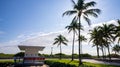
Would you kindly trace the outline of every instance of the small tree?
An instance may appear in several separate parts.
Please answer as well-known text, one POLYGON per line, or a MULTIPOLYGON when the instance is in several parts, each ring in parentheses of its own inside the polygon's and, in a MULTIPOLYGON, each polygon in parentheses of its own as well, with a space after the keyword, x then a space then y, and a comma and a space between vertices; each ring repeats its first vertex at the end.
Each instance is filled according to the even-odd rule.
POLYGON ((67 45, 68 40, 63 36, 60 34, 60 35, 56 37, 58 38, 53 39, 56 41, 52 44, 54 45, 57 44, 57 46, 60 46, 60 57, 59 58, 61 59, 62 50, 61 46, 62 44, 67 45))
POLYGON ((120 46, 119 45, 115 45, 112 49, 112 51, 116 52, 115 53, 115 54, 120 52, 120 46))

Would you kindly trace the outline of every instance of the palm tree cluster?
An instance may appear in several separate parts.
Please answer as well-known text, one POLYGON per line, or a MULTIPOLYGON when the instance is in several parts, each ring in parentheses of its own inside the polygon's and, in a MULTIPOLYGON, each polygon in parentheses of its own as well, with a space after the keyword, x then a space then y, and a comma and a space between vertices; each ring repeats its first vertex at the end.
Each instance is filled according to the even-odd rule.
MULTIPOLYGON (((90 43, 92 40, 93 46, 96 46, 97 50, 97 55, 99 59, 99 49, 101 49, 103 57, 103 59, 105 59, 105 55, 106 53, 105 49, 107 48, 109 57, 109 60, 111 60, 110 52, 110 48, 111 44, 114 44, 117 39, 118 43, 119 44, 120 39, 119 41, 120 35, 119 37, 120 31, 120 24, 119 26, 120 20, 116 21, 118 22, 118 25, 110 24, 103 24, 102 26, 98 26, 96 27, 92 30, 90 30, 90 33, 89 33, 91 37, 90 38, 90 43)), ((118 53, 120 52, 120 46, 119 45, 115 45, 112 49, 114 51, 118 53)))
MULTIPOLYGON (((76 2, 73 0, 70 1, 73 3, 73 9, 71 10, 65 11, 63 14, 63 16, 67 15, 69 16, 73 15, 74 16, 70 24, 71 25, 66 26, 65 28, 69 31, 68 33, 72 32, 73 34, 72 52, 72 60, 74 60, 74 46, 76 35, 78 38, 77 37, 78 45, 78 50, 79 58, 78 56, 79 62, 79 67, 82 63, 82 60, 81 62, 82 56, 81 57, 82 50, 82 41, 86 41, 87 39, 82 35, 81 34, 81 30, 83 30, 83 27, 81 23, 82 20, 80 19, 84 19, 88 24, 89 25, 91 25, 91 22, 89 16, 93 16, 93 17, 97 18, 98 16, 101 12, 101 10, 96 8, 94 8, 96 4, 96 2, 95 1, 85 2, 87 0, 77 0, 77 2, 76 2)), ((103 24, 102 26, 98 26, 93 29, 89 31, 90 37, 90 41, 88 41, 93 43, 93 47, 96 46, 97 52, 98 59, 99 57, 100 59, 99 50, 103 51, 102 52, 103 59, 107 58, 106 57, 106 48, 108 51, 109 59, 111 60, 110 50, 111 44, 114 44, 116 40, 118 43, 119 44, 120 40, 120 20, 117 20, 118 25, 117 23, 117 25, 111 24, 103 24)), ((58 35, 60 36, 56 36, 58 37, 54 39, 56 41, 52 44, 58 44, 59 47, 60 45, 60 54, 62 53, 61 43, 62 44, 67 45, 68 40, 62 35, 58 35)), ((115 54, 120 52, 120 45, 119 45, 115 45, 112 49, 114 52, 115 50, 115 54)), ((61 59, 61 55, 60 55, 60 59, 61 59)))
POLYGON ((82 18, 89 24, 87 25, 91 25, 91 22, 89 16, 92 16, 96 18, 97 17, 99 16, 97 15, 101 13, 101 10, 93 7, 96 5, 96 2, 92 1, 88 2, 85 2, 85 0, 77 0, 77 2, 76 2, 73 0, 70 1, 73 3, 73 9, 71 10, 66 11, 63 13, 63 17, 65 15, 74 15, 74 16, 70 25, 66 27, 69 31, 69 32, 73 31, 73 38, 72 53, 72 61, 73 59, 74 55, 73 57, 74 51, 74 45, 75 37, 76 33, 78 33, 77 38, 78 36, 78 50, 79 54, 78 52, 79 56, 78 59, 79 57, 79 67, 82 63, 81 58, 82 60, 81 53, 81 42, 84 40, 87 40, 85 39, 84 38, 84 37, 85 36, 81 37, 81 32, 82 28, 81 20, 82 18), (83 40, 81 39, 82 38, 83 38, 83 40))
MULTIPOLYGON (((81 34, 80 35, 81 29, 81 25, 82 27, 81 22, 81 18, 83 18, 88 24, 89 26, 91 23, 91 22, 89 18, 89 16, 98 17, 98 13, 99 15, 101 11, 99 10, 101 9, 93 8, 96 4, 97 3, 93 1, 87 2, 84 1, 86 0, 78 0, 77 3, 75 1, 71 0, 73 4, 73 9, 71 10, 69 10, 63 13, 63 17, 65 15, 75 15, 72 21, 72 22, 75 21, 73 22, 78 22, 79 25, 78 30, 78 40, 79 38, 81 34)), ((78 48, 79 56, 79 66, 82 64, 81 57, 80 53, 81 55, 81 40, 79 40, 78 42, 78 46, 79 50, 78 48)))

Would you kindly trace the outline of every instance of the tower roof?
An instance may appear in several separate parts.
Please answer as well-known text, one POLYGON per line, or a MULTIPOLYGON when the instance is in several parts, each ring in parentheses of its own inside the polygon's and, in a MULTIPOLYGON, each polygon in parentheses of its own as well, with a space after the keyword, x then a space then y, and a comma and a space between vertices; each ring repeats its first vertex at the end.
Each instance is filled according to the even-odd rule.
POLYGON ((40 51, 44 51, 42 50, 46 47, 42 46, 30 46, 20 45, 18 46, 20 50, 33 49, 39 50, 40 51))

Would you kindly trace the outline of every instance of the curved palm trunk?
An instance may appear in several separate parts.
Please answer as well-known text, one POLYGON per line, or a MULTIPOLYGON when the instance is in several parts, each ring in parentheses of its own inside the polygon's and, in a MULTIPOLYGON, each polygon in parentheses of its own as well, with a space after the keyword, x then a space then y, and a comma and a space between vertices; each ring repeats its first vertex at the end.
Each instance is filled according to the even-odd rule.
POLYGON ((61 56, 62 52, 61 43, 60 46, 60 61, 62 57, 61 56))
POLYGON ((96 48, 97 46, 97 57, 100 58, 99 53, 99 48, 97 44, 96 48))
POLYGON ((75 36, 75 32, 73 32, 73 40, 72 51, 72 62, 74 59, 74 46, 75 36))
MULTIPOLYGON (((80 49, 81 51, 80 46, 81 41, 79 39, 79 43, 78 41, 79 47, 78 45, 79 49, 78 48, 79 52, 79 67, 82 63, 81 58, 81 53, 80 49)), ((80 36, 80 27, 81 25, 80 20, 80 15, 79 18, 79 26, 78 33, 79 31, 78 40, 80 36)))

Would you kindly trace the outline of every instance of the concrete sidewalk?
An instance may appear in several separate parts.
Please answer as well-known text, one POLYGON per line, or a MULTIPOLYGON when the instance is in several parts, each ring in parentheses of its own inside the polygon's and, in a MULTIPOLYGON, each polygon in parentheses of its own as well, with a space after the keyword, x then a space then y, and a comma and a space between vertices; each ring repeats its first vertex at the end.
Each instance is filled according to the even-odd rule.
POLYGON ((95 63, 99 64, 103 64, 114 65, 120 66, 120 63, 110 62, 100 61, 92 59, 84 59, 81 61, 86 62, 95 63))

